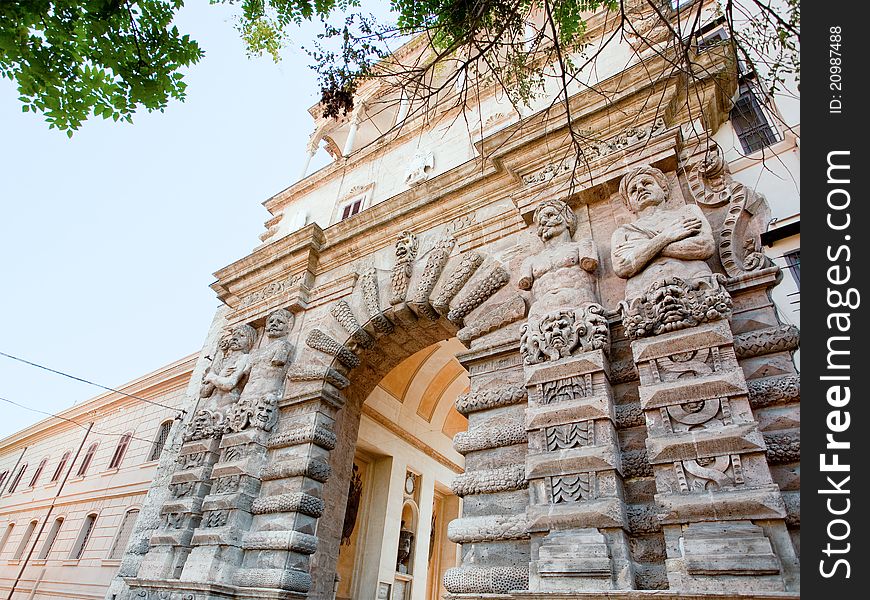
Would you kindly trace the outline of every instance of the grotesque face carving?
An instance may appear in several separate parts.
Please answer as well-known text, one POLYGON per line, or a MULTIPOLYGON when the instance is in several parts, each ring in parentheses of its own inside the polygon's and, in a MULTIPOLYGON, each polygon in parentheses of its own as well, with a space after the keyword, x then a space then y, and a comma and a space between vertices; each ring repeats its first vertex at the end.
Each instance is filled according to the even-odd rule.
POLYGON ((630 179, 627 188, 628 199, 630 208, 636 213, 649 206, 656 206, 667 200, 667 194, 659 182, 653 175, 646 173, 641 173, 630 179))
POLYGON ((268 336, 273 338, 285 335, 291 327, 291 324, 293 320, 293 315, 284 309, 275 311, 268 315, 265 327, 265 331, 268 336))
POLYGON ((537 232, 541 240, 545 242, 558 236, 564 232, 568 232, 572 237, 576 229, 576 217, 571 209, 563 202, 557 200, 553 200, 542 203, 535 212, 534 219, 538 225, 537 232))
POLYGON ((276 410, 278 398, 276 394, 268 394, 258 401, 254 409, 254 413, 252 416, 252 424, 256 427, 268 431, 273 427, 277 417, 276 410))
POLYGON ((541 321, 540 329, 544 337, 545 345, 556 352, 560 357, 568 356, 578 346, 580 336, 584 333, 582 323, 575 327, 575 320, 573 315, 568 312, 560 312, 554 314, 548 315, 541 321))
POLYGON ((652 290, 651 298, 655 311, 655 317, 658 322, 666 326, 669 324, 682 322, 691 316, 691 310, 688 303, 687 290, 684 285, 680 285, 682 282, 672 278, 652 290))
POLYGON ((396 243, 396 257, 398 260, 405 259, 413 259, 416 255, 418 247, 418 241, 417 236, 410 232, 404 231, 399 236, 396 243))

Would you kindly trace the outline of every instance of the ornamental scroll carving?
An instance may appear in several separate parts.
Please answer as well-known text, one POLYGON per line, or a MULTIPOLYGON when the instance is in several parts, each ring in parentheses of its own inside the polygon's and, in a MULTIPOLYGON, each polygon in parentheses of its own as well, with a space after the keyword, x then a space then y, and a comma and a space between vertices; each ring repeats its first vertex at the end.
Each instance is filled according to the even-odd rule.
POLYGON ((527 322, 521 328, 521 351, 526 365, 562 359, 582 352, 609 348, 609 328, 598 298, 596 273, 598 266, 598 251, 591 237, 573 241, 577 226, 577 217, 569 206, 558 200, 548 200, 538 206, 533 216, 542 245, 542 250, 523 261, 518 288, 531 291, 531 300, 527 322))
POLYGON ((735 277, 747 272, 760 270, 774 265, 761 249, 759 236, 770 212, 764 197, 731 178, 722 150, 715 142, 710 141, 702 157, 691 162, 686 169, 686 175, 692 197, 702 206, 715 207, 728 204, 726 215, 719 232, 718 249, 720 260, 728 276, 735 277))

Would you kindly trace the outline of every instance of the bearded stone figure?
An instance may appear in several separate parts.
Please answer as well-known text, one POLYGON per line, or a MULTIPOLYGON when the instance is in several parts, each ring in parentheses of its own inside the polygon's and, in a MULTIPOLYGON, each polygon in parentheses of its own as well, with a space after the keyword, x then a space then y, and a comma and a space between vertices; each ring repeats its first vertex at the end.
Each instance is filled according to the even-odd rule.
POLYGON ((233 328, 230 333, 226 352, 221 361, 219 371, 208 370, 203 378, 203 392, 210 386, 210 393, 206 396, 212 400, 212 407, 222 412, 237 402, 247 381, 251 371, 251 360, 250 353, 256 337, 256 331, 248 325, 242 324, 233 328))
POLYGON ((611 242, 612 261, 617 275, 627 280, 623 309, 626 334, 633 339, 680 329, 730 316, 731 299, 705 261, 714 255, 715 244, 710 224, 698 206, 671 203, 668 182, 663 172, 650 166, 640 166, 629 171, 620 182, 619 192, 628 210, 638 218, 614 231, 611 242))
POLYGON ((283 309, 278 309, 268 315, 265 324, 264 339, 260 347, 251 354, 251 368, 248 382, 242 394, 243 401, 249 398, 259 399, 271 393, 282 393, 285 378, 293 348, 287 337, 293 326, 294 320, 293 314, 283 309))
POLYGON ((585 351, 607 347, 609 340, 608 326, 598 299, 596 273, 598 265, 597 248, 591 238, 574 241, 577 224, 577 217, 568 205, 558 200, 550 200, 542 203, 535 211, 534 218, 543 247, 541 251, 529 257, 523 264, 518 287, 523 290, 530 290, 532 296, 527 323, 522 328, 521 349, 526 365, 561 359, 585 351))

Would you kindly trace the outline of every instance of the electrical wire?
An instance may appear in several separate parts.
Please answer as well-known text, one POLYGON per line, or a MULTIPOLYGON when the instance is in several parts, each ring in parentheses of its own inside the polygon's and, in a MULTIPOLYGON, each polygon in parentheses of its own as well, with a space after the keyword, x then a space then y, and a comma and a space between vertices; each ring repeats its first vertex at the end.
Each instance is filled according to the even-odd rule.
POLYGON ((157 406, 178 412, 180 415, 187 412, 183 409, 179 409, 151 400, 131 394, 109 387, 54 369, 0 351, 0 355, 19 362, 47 371, 84 383, 115 393, 157 406))
MULTIPOLYGON (((38 413, 64 421, 71 423, 83 429, 87 429, 87 426, 75 420, 52 413, 40 410, 11 400, 4 397, 0 396, 0 400, 26 410, 38 413)), ((108 432, 94 428, 92 432, 96 435, 122 437, 126 433, 116 433, 108 432)), ((153 440, 147 440, 143 438, 137 437, 131 434, 130 439, 144 442, 149 444, 153 443, 153 440)))

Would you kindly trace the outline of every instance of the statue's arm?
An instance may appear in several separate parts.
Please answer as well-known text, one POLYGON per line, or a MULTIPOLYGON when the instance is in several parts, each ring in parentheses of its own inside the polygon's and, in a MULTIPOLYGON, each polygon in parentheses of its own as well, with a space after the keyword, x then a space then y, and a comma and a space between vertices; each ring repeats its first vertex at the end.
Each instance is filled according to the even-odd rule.
POLYGON ((614 231, 611 242, 611 256, 615 273, 623 279, 627 279, 637 274, 645 268, 648 263, 658 256, 671 241, 670 237, 666 231, 660 233, 651 238, 629 239, 623 227, 621 227, 614 231))
POLYGON ((520 278, 517 283, 517 287, 522 290, 531 290, 533 284, 534 278, 532 271, 531 261, 531 257, 524 260, 520 268, 520 278))
POLYGON ((244 354, 236 363, 235 368, 231 374, 224 376, 218 376, 211 378, 210 382, 219 389, 226 392, 235 388, 250 372, 251 367, 250 354, 244 354))
POLYGON ((597 246, 591 238, 582 241, 578 249, 580 264, 581 268, 590 273, 594 272, 598 268, 599 262, 599 256, 597 246))
POLYGON ((680 240, 669 243, 661 252, 662 256, 687 260, 705 260, 711 257, 715 250, 715 242, 710 224, 698 206, 692 205, 687 205, 686 216, 693 217, 701 222, 700 230, 695 234, 680 240))
POLYGON ((288 363, 292 347, 290 343, 285 340, 282 340, 272 354, 270 361, 273 366, 282 367, 288 363))

